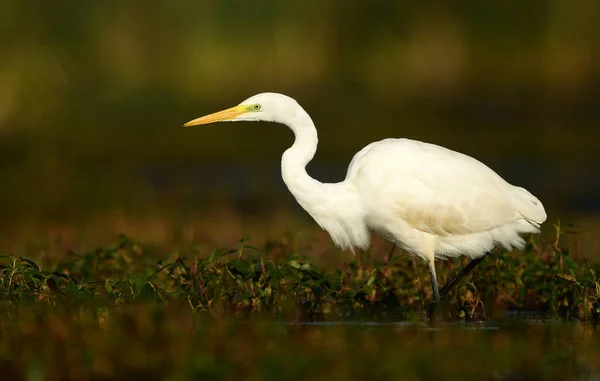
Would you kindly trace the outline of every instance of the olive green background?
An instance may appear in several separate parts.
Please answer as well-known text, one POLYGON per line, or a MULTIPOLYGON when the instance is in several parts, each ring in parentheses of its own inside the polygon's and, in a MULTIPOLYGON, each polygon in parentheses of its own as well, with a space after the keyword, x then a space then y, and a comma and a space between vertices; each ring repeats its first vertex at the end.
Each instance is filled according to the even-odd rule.
MULTIPOLYGON (((600 4, 597 0, 564 1, 442 2, 374 1, 137 1, 87 2, 65 1, 7 1, 0 3, 0 160, 3 242, 16 242, 16 232, 39 226, 82 229, 93 216, 118 212, 118 218, 199 219, 220 215, 224 226, 232 226, 231 215, 272 216, 282 210, 303 216, 280 180, 278 159, 294 138, 283 125, 235 123, 185 129, 180 126, 190 119, 231 106, 256 93, 266 91, 282 92, 296 98, 315 120, 320 134, 320 148, 308 171, 321 180, 340 181, 353 154, 369 142, 387 137, 408 137, 440 144, 479 158, 511 182, 524 186, 543 200, 552 219, 595 215, 600 209, 598 200, 600 68, 600 4)), ((125 230, 132 225, 120 225, 111 217, 103 220, 113 228, 125 230)), ((239 223, 233 235, 251 232, 247 224, 239 223)))

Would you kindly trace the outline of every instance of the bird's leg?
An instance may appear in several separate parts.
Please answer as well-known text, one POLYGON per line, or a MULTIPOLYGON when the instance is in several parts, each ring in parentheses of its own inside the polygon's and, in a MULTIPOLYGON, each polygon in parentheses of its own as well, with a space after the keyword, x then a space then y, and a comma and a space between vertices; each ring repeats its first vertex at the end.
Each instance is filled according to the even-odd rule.
POLYGON ((437 283, 435 264, 433 260, 432 260, 428 262, 433 292, 434 301, 433 302, 433 308, 434 308, 440 304, 440 293, 438 287, 438 281, 437 283))
POLYGON ((489 252, 484 255, 478 258, 472 260, 457 274, 449 281, 447 283, 440 291, 441 294, 446 294, 461 280, 486 257, 489 255, 489 252))
POLYGON ((391 259, 393 253, 396 247, 396 245, 397 244, 393 243, 392 247, 387 257, 387 259, 386 263, 389 263, 391 259))
POLYGON ((434 299, 429 308, 427 312, 427 320, 429 324, 436 324, 436 312, 440 305, 440 295, 437 280, 434 260, 428 261, 433 294, 434 299))

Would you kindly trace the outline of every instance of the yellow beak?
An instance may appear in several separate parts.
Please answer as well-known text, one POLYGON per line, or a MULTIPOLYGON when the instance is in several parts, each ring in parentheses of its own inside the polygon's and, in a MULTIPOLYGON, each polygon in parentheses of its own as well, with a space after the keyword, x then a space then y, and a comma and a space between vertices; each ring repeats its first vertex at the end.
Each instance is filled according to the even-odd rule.
POLYGON ((211 114, 195 119, 184 124, 184 127, 188 127, 222 121, 227 121, 232 119, 247 112, 246 108, 242 106, 236 106, 231 108, 224 110, 211 114))

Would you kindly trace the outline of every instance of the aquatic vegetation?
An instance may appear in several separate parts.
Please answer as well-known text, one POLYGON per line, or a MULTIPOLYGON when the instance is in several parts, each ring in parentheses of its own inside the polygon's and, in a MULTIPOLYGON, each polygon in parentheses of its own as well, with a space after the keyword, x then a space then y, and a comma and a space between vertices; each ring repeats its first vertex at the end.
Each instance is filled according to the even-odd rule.
MULTIPOLYGON (((16 307, 25 303, 70 304, 91 302, 119 306, 142 302, 163 308, 173 303, 185 303, 192 313, 212 316, 257 317, 289 321, 330 321, 347 320, 392 321, 421 319, 421 312, 432 298, 429 284, 419 280, 426 277, 425 266, 409 257, 399 254, 390 261, 371 259, 368 253, 355 257, 335 268, 325 268, 288 248, 271 253, 268 249, 277 243, 267 243, 265 251, 240 241, 238 249, 197 253, 193 249, 163 253, 148 251, 131 239, 121 235, 116 244, 82 254, 70 252, 51 269, 42 269, 32 259, 5 256, 1 270, 0 290, 6 306, 16 307)), ((445 319, 472 321, 496 319, 508 311, 534 313, 546 316, 596 322, 600 311, 600 264, 570 257, 568 251, 554 242, 538 245, 532 242, 524 253, 502 253, 490 256, 446 297, 445 319)), ((441 279, 449 279, 461 266, 459 262, 439 261, 438 267, 441 279)))
MULTIPOLYGON (((471 325, 480 331, 447 329, 436 333, 435 345, 421 318, 432 297, 426 278, 427 266, 399 253, 389 262, 361 254, 338 266, 323 266, 280 242, 267 242, 262 250, 241 241, 238 248, 201 253, 192 248, 162 252, 122 236, 113 245, 82 254, 71 252, 48 270, 29 258, 3 256, 0 271, 0 335, 0 363, 5 374, 17 379, 75 379, 123 378, 132 377, 183 379, 205 376, 227 379, 244 376, 259 379, 300 379, 319 374, 337 379, 359 378, 374 374, 411 378, 436 377, 452 371, 490 376, 490 369, 479 365, 467 370, 455 356, 479 354, 481 361, 496 361, 495 375, 553 371, 552 376, 569 373, 573 379, 593 371, 600 360, 592 355, 599 335, 579 324, 580 349, 590 356, 583 364, 557 341, 552 343, 552 354, 545 353, 546 345, 530 338, 532 330, 572 337, 557 320, 596 323, 600 317, 600 264, 572 258, 556 241, 529 245, 525 253, 504 253, 490 256, 448 296, 442 313, 444 321, 485 322, 471 325), (444 361, 437 370, 430 370, 424 358, 439 352, 455 362, 444 361), (521 319, 531 317, 555 323, 529 326, 521 319), (538 367, 530 368, 527 358, 538 367), (340 351, 349 358, 339 359, 340 351)), ((462 265, 451 261, 437 263, 440 279, 449 279, 462 265)))

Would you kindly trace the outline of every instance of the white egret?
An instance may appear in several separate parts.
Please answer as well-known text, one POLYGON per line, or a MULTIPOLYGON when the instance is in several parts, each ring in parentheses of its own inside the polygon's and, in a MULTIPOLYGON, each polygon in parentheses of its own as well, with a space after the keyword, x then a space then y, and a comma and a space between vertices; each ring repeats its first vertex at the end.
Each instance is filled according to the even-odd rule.
POLYGON ((318 142, 317 131, 311 117, 294 99, 278 93, 262 93, 249 98, 237 106, 190 121, 183 126, 192 126, 222 121, 270 121, 287 125, 295 135, 295 143, 282 155, 281 166, 283 180, 298 202, 331 237, 335 245, 343 249, 367 249, 370 245, 370 231, 374 231, 401 248, 408 254, 428 261, 435 307, 440 301, 434 262, 435 258, 466 256, 472 259, 471 263, 441 290, 449 288, 498 245, 507 249, 522 248, 525 242, 519 234, 536 233, 547 217, 542 203, 524 188, 511 185, 488 167, 472 157, 432 144, 401 138, 386 139, 369 144, 354 156, 349 166, 345 180, 338 183, 321 183, 308 175, 305 168, 315 155, 318 142))

